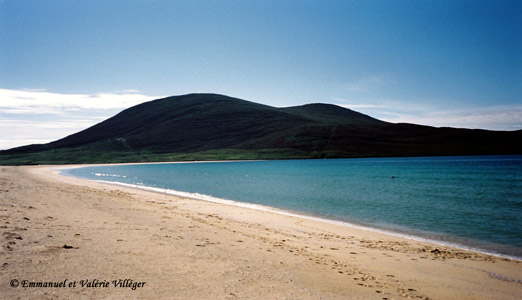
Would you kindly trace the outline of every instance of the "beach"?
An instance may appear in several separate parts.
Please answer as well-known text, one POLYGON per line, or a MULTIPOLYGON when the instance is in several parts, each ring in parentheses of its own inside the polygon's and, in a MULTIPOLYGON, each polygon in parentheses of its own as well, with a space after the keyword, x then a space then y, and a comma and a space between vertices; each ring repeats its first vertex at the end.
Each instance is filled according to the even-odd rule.
POLYGON ((0 167, 0 225, 2 244, 0 267, 0 296, 6 299, 61 299, 66 298, 91 299, 343 299, 520 299, 522 295, 522 266, 520 261, 483 254, 300 217, 192 199, 62 176, 53 171, 53 166, 0 167))

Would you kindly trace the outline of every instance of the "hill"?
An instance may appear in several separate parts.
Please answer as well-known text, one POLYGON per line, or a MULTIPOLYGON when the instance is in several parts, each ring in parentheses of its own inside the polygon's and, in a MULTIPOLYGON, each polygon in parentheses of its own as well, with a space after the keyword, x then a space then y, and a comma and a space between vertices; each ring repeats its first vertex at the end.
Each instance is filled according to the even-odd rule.
POLYGON ((0 164, 45 164, 160 161, 230 159, 272 159, 307 158, 461 155, 506 154, 522 154, 522 130, 511 132, 430 127, 411 124, 396 124, 384 122, 354 111, 330 104, 311 104, 295 107, 277 108, 217 94, 191 94, 155 100, 131 107, 110 118, 87 129, 47 144, 24 146, 0 152, 0 164))

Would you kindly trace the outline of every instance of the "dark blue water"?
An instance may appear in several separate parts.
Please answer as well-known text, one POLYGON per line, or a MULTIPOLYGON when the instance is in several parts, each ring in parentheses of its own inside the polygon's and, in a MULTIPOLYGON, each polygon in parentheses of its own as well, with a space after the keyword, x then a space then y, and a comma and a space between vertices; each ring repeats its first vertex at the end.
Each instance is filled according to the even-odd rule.
POLYGON ((397 232, 473 248, 478 250, 522 258, 522 156, 475 156, 467 157, 381 158, 353 159, 222 162, 104 166, 88 167, 65 170, 68 175, 96 180, 113 181, 136 185, 154 187, 207 195, 219 198, 262 205, 397 232))

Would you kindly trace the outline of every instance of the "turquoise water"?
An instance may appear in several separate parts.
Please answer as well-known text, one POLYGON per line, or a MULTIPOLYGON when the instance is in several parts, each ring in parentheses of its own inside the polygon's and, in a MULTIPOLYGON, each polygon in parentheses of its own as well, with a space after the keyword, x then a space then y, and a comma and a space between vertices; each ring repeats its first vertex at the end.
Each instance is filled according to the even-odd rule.
POLYGON ((522 258, 522 156, 474 156, 468 157, 378 158, 356 159, 306 160, 186 163, 174 164, 149 164, 87 167, 63 170, 66 175, 96 180, 110 181, 208 195, 218 198, 263 205, 333 220, 337 220, 450 244, 511 257, 522 258))

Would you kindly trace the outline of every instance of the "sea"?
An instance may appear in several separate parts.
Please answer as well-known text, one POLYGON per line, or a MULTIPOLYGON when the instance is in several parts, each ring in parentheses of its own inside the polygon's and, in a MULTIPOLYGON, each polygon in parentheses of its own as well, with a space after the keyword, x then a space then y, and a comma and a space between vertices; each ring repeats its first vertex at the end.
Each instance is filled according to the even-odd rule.
POLYGON ((165 163, 122 165, 104 165, 62 169, 64 175, 129 186, 198 199, 279 212, 349 226, 486 253, 508 258, 522 260, 522 155, 510 156, 466 156, 334 159, 165 163))

